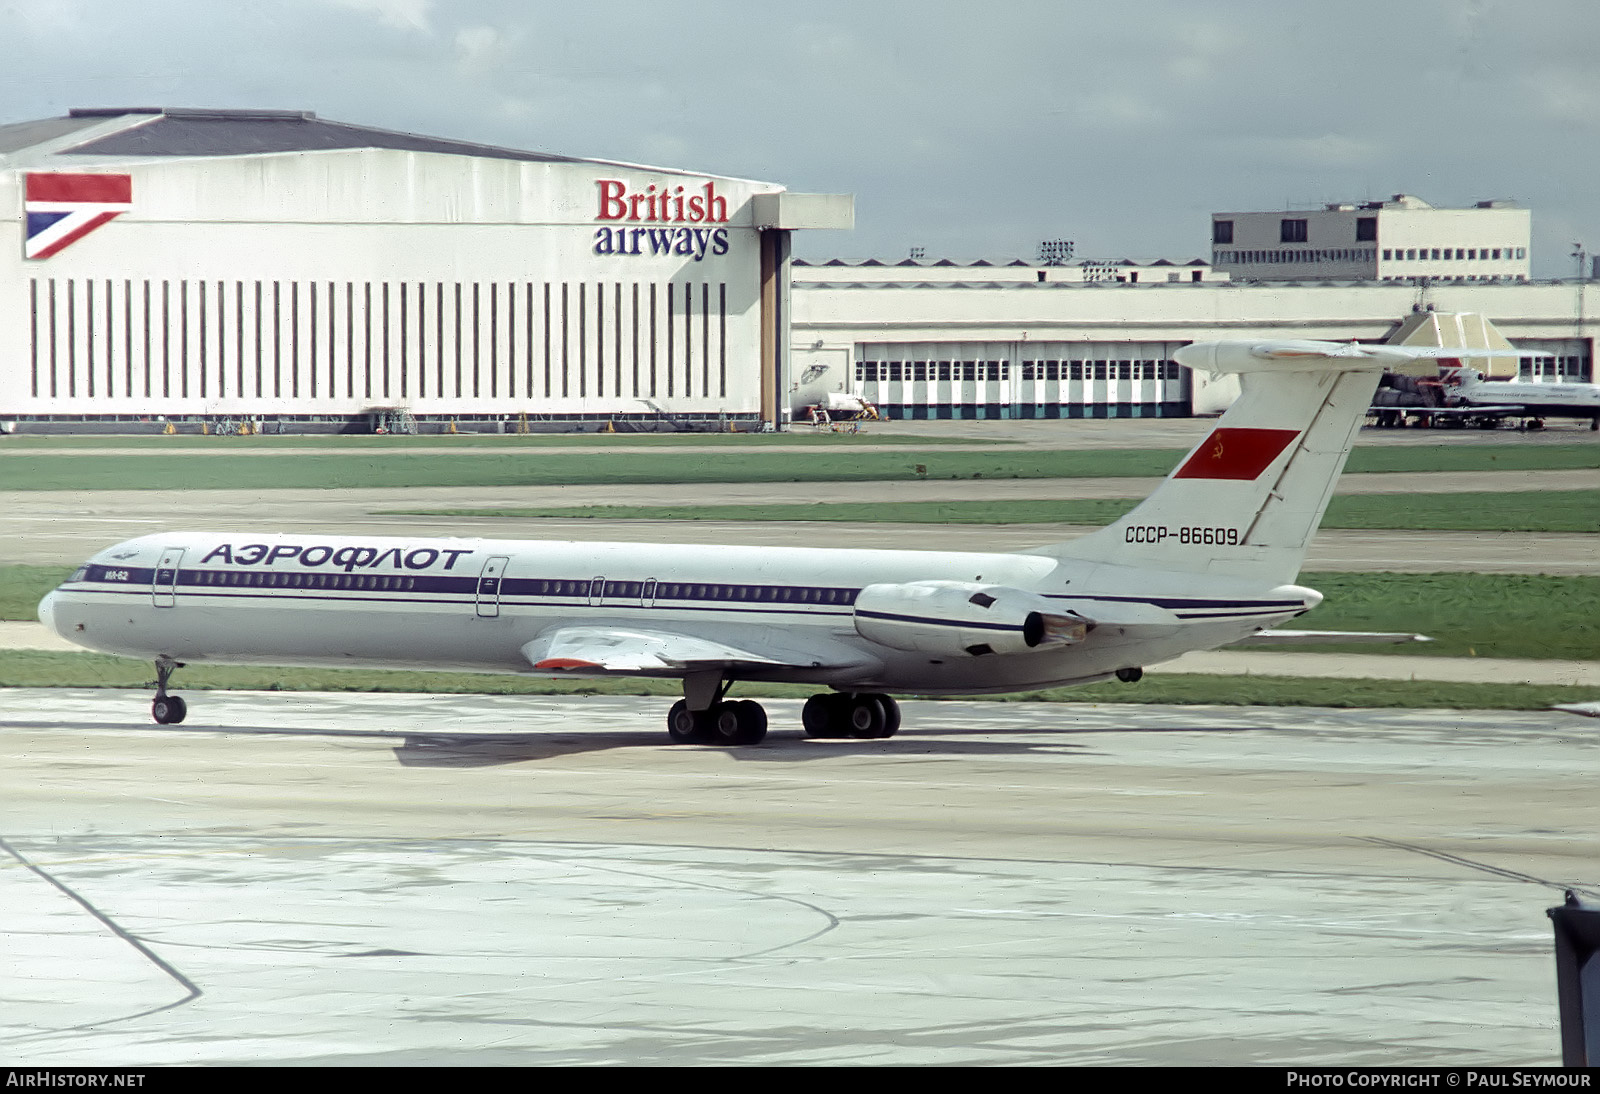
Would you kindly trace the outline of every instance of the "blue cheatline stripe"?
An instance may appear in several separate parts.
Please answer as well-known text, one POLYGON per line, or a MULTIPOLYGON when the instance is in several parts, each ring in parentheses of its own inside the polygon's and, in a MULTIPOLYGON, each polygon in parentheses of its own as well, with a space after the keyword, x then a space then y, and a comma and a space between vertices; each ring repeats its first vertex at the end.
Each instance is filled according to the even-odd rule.
POLYGON ((1043 594, 1047 599, 1068 600, 1086 600, 1146 604, 1173 609, 1206 607, 1268 609, 1304 606, 1304 600, 1247 600, 1168 596, 1164 597, 1085 594, 1043 594))
POLYGON ((1017 625, 960 620, 951 620, 858 609, 855 614, 863 617, 893 621, 926 624, 940 626, 983 629, 1005 632, 1022 632, 1025 628, 1021 625, 1017 625))
MULTIPOLYGON (((291 601, 351 605, 380 604, 445 605, 471 608, 479 600, 474 591, 452 597, 410 595, 394 590, 318 590, 290 587, 266 587, 256 591, 246 591, 245 587, 200 586, 186 589, 182 595, 187 601, 200 599, 279 602, 291 601)), ((833 609, 823 605, 798 604, 791 607, 745 607, 714 601, 648 605, 610 601, 590 606, 586 598, 559 600, 510 599, 502 595, 498 598, 487 596, 502 608, 539 607, 572 610, 655 612, 708 612, 790 618, 851 617, 851 611, 833 609)), ((108 588, 85 588, 83 583, 62 586, 66 591, 146 599, 151 596, 151 588, 119 585, 108 588)))
MULTIPOLYGON (((346 571, 178 569, 175 588, 184 594, 236 599, 299 599, 340 603, 365 602, 453 604, 494 598, 507 607, 589 607, 593 578, 483 578, 478 574, 434 575, 412 573, 360 574, 346 571), (269 577, 284 582, 296 577, 302 584, 263 584, 269 577)), ((648 607, 764 615, 847 615, 851 613, 816 609, 854 605, 859 588, 730 584, 680 581, 657 583, 648 607)), ((1051 600, 1142 604, 1171 609, 1181 619, 1237 618, 1305 608, 1304 600, 1249 600, 1172 596, 1149 597, 1096 594, 1041 594, 1051 600)), ((95 564, 79 582, 66 582, 62 588, 144 595, 170 589, 170 580, 157 581, 157 568, 95 564)), ((643 609, 645 580, 607 580, 597 609, 643 609)), ((1018 626, 862 611, 872 618, 940 626, 966 626, 1003 631, 1020 630, 1018 626)))
MULTIPOLYGON (((593 588, 593 578, 499 577, 484 578, 477 574, 431 575, 405 571, 379 574, 308 569, 302 570, 178 569, 175 584, 181 591, 210 593, 225 589, 308 589, 338 591, 398 591, 470 596, 498 594, 503 601, 524 598, 561 597, 588 602, 593 588)), ((670 602, 815 606, 847 606, 853 603, 859 590, 847 587, 729 584, 701 581, 657 581, 650 599, 655 603, 670 602)), ((96 565, 76 584, 109 584, 116 588, 149 587, 158 580, 156 568, 96 565)), ((643 600, 646 580, 604 580, 603 600, 643 600)), ((159 583, 164 590, 173 582, 164 569, 159 583)))

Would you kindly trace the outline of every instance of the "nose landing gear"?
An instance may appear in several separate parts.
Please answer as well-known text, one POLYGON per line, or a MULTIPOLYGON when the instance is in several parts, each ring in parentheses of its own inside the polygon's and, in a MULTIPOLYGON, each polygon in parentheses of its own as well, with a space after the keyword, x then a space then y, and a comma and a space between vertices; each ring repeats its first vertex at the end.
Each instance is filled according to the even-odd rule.
POLYGON ((152 716, 154 721, 162 725, 178 724, 184 721, 187 713, 187 705, 182 697, 168 694, 166 688, 173 670, 184 666, 180 663, 164 657, 155 661, 157 676, 155 697, 152 703, 152 716))

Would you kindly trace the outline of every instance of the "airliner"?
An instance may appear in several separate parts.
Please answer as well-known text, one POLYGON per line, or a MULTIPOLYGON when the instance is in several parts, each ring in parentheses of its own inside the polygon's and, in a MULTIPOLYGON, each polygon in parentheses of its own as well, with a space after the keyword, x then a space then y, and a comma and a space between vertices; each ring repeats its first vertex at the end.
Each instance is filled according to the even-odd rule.
MULTIPOLYGON (((1406 374, 1385 379, 1381 384, 1398 390, 1370 409, 1380 426, 1403 425, 1408 414, 1415 416, 1422 425, 1451 424, 1495 428, 1506 418, 1523 418, 1538 426, 1551 417, 1589 419, 1591 430, 1600 430, 1600 385, 1572 382, 1555 383, 1507 379, 1487 379, 1481 371, 1467 366, 1461 358, 1439 357, 1435 377, 1425 377, 1408 368, 1394 370, 1406 374)), ((1488 318, 1471 313, 1418 312, 1406 320, 1392 340, 1399 345, 1465 345, 1504 351, 1496 356, 1509 356, 1510 343, 1488 318)), ((1522 351, 1525 357, 1550 357, 1549 353, 1522 351)))
POLYGON ((1581 383, 1563 383, 1487 380, 1476 370, 1464 367, 1449 367, 1453 362, 1446 362, 1444 377, 1447 397, 1459 405, 1477 410, 1488 409, 1537 420, 1553 417, 1588 418, 1591 430, 1600 430, 1600 385, 1581 383))
POLYGON ((939 695, 999 693, 1140 677, 1145 665, 1246 640, 1270 639, 1273 627, 1313 609, 1321 594, 1294 583, 1382 370, 1406 361, 1514 355, 1514 350, 1277 340, 1198 343, 1175 351, 1184 367, 1240 375, 1241 396, 1148 498, 1116 523, 1076 539, 1017 553, 977 553, 199 532, 162 532, 100 551, 41 601, 38 616, 55 633, 88 649, 154 661, 157 677, 152 716, 163 725, 184 721, 187 703, 168 689, 174 670, 195 663, 467 670, 552 676, 677 678, 684 692, 666 717, 670 741, 732 746, 757 744, 767 735, 767 715, 760 703, 728 697, 734 685, 778 681, 814 685, 801 720, 810 737, 886 738, 896 733, 902 717, 891 692, 939 695))

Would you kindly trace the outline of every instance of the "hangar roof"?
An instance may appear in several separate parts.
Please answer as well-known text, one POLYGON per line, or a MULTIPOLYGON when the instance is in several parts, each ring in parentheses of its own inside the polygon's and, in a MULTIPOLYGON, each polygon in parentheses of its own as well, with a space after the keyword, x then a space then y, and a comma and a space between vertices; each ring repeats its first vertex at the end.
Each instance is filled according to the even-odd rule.
POLYGON ((539 162, 579 162, 570 157, 443 139, 324 120, 310 112, 266 110, 208 110, 165 108, 100 108, 71 110, 67 120, 99 121, 124 116, 132 124, 79 145, 59 149, 57 155, 156 156, 226 156, 340 149, 377 148, 539 162))
POLYGON ((53 118, 15 123, 0 126, 0 156, 49 142, 94 125, 98 119, 82 119, 70 116, 63 118, 53 118))
MULTIPOLYGON (((598 164, 621 167, 640 167, 644 165, 523 150, 382 129, 321 119, 309 111, 140 107, 72 108, 67 116, 0 125, 0 157, 60 157, 93 156, 139 158, 167 156, 193 158, 260 155, 315 151, 377 149, 432 153, 536 163, 598 164)), ((691 173, 678 169, 649 166, 647 170, 669 174, 691 173)))

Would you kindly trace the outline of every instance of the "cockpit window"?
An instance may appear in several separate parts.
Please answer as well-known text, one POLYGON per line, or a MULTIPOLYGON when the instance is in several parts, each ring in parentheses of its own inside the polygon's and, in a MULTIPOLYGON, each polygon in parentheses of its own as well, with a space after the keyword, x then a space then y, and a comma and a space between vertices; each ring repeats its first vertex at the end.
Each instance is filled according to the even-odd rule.
POLYGON ((76 582, 84 580, 87 576, 89 571, 89 566, 81 566, 72 573, 68 580, 70 582, 76 582))

